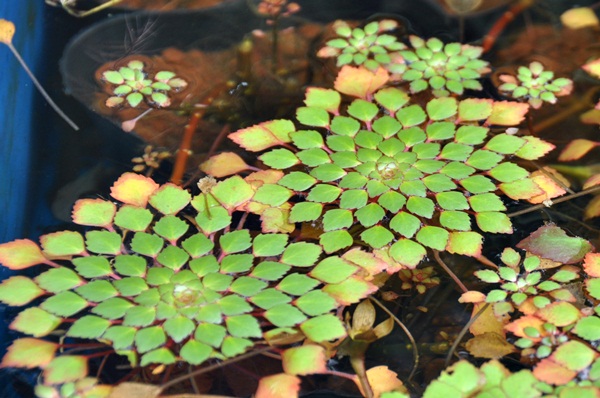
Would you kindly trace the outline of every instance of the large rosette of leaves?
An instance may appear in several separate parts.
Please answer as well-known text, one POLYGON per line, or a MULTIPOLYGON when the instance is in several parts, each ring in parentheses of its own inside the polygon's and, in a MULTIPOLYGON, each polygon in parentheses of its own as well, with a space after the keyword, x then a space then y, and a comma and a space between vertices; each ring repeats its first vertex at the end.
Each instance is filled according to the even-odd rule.
MULTIPOLYGON (((118 202, 100 199, 81 199, 73 209, 73 222, 90 228, 86 232, 62 231, 41 236, 40 245, 30 240, 18 240, 0 245, 0 263, 14 271, 42 264, 47 269, 34 278, 18 275, 5 280, 0 286, 0 301, 11 306, 24 306, 37 299, 36 304, 22 311, 10 325, 12 329, 34 337, 17 340, 3 361, 2 366, 38 367, 47 368, 62 357, 53 358, 60 345, 37 339, 57 332, 71 338, 91 339, 104 342, 142 366, 152 363, 170 364, 178 361, 199 364, 210 358, 224 359, 236 356, 254 346, 257 340, 275 336, 281 332, 302 334, 311 341, 322 342, 346 336, 343 324, 333 313, 339 306, 357 302, 376 289, 366 278, 369 274, 381 272, 382 262, 368 253, 355 249, 342 256, 324 256, 321 245, 308 242, 291 242, 288 234, 258 234, 245 229, 230 229, 232 213, 249 201, 254 194, 252 186, 237 176, 218 182, 214 180, 201 182, 202 193, 193 197, 185 190, 172 184, 158 185, 152 179, 127 172, 113 186, 111 194, 118 202)), ((70 357, 71 367, 79 371, 54 377, 52 382, 67 382, 84 377, 87 370, 84 357, 70 357)))
POLYGON ((282 120, 257 125, 232 133, 229 137, 247 150, 262 151, 274 146, 284 146, 264 152, 259 158, 268 167, 286 172, 276 182, 258 187, 254 200, 277 207, 295 194, 302 199, 290 209, 290 222, 319 222, 324 230, 319 240, 326 253, 332 253, 351 246, 358 238, 373 249, 388 252, 392 259, 406 267, 415 267, 425 255, 428 248, 475 256, 480 254, 482 236, 473 229, 473 220, 481 231, 495 233, 512 233, 512 227, 500 194, 515 199, 526 199, 542 193, 527 170, 514 162, 519 159, 536 159, 552 149, 552 145, 534 137, 490 131, 490 126, 508 126, 520 123, 528 109, 526 104, 477 99, 436 98, 425 104, 412 103, 407 93, 396 87, 384 87, 389 75, 381 69, 376 72, 344 66, 335 83, 335 89, 308 88, 304 106, 297 110, 296 119, 305 129, 295 129, 290 121, 282 120), (342 93, 350 96, 350 104, 342 104, 342 93))

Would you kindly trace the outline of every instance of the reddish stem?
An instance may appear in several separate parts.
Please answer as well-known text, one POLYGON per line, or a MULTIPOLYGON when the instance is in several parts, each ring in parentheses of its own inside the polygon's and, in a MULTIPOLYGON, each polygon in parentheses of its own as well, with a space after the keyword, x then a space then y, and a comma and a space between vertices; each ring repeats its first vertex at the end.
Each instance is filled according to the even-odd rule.
POLYGON ((526 9, 531 6, 532 2, 531 0, 522 0, 517 3, 508 9, 498 21, 491 28, 486 36, 484 36, 482 47, 484 53, 489 51, 494 45, 496 41, 499 36, 509 23, 513 21, 516 17, 526 9))
POLYGON ((191 149, 192 139, 203 113, 201 110, 193 113, 188 124, 185 129, 184 133, 176 158, 174 167, 170 181, 177 185, 181 185, 183 176, 185 171, 188 159, 191 153, 191 149))

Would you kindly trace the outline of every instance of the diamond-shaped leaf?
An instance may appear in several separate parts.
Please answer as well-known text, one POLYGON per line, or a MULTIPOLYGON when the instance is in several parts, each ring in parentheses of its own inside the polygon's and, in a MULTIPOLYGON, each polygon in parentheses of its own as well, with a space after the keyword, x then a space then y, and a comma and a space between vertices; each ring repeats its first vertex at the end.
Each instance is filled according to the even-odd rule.
POLYGON ((80 225, 104 227, 109 225, 112 223, 114 215, 116 211, 116 206, 114 203, 100 199, 79 199, 73 207, 72 216, 73 222, 80 225))
POLYGON ((412 269, 418 265, 426 255, 426 249, 418 243, 408 239, 401 239, 391 245, 389 252, 391 257, 396 261, 405 266, 412 269))
POLYGON ((28 308, 20 312, 10 325, 8 328, 36 337, 46 336, 59 326, 62 321, 62 319, 51 314, 37 307, 31 307, 33 308, 28 308))
POLYGON ((27 368, 44 367, 49 364, 54 357, 56 351, 59 346, 54 343, 38 339, 30 338, 20 338, 14 340, 12 344, 8 347, 6 355, 3 358, 0 367, 10 367, 27 368))
POLYGON ((76 320, 71 326, 67 332, 67 336, 76 337, 91 339, 96 339, 100 337, 111 324, 110 321, 97 316, 91 315, 86 315, 76 320))
POLYGON ((178 344, 194 332, 195 327, 195 323, 191 320, 184 316, 179 315, 169 319, 163 324, 164 332, 170 337, 178 344))
POLYGON ((303 333, 311 340, 318 343, 319 342, 329 341, 341 338, 346 336, 346 331, 341 321, 333 315, 329 314, 311 318, 301 324, 300 327, 303 333))
POLYGON ((9 269, 16 270, 24 269, 39 264, 44 263, 48 260, 44 256, 38 245, 32 241, 27 239, 22 239, 0 244, 0 263, 9 269))
POLYGON ((26 304, 45 293, 33 280, 24 276, 13 276, 4 280, 0 286, 0 302, 13 306, 21 306, 26 304))

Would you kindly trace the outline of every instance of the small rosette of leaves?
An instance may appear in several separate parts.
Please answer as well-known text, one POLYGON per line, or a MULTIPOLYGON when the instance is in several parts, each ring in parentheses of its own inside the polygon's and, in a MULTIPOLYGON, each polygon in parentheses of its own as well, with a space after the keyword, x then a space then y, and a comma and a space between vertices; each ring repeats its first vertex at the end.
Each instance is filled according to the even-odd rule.
MULTIPOLYGON (((210 358, 230 358, 245 352, 267 333, 271 337, 283 331, 301 333, 316 343, 345 337, 344 324, 332 313, 340 306, 357 302, 377 289, 363 277, 379 266, 380 260, 359 250, 350 251, 342 257, 324 257, 322 246, 307 242, 290 242, 287 234, 256 234, 244 229, 229 231, 232 213, 250 200, 254 192, 248 183, 238 176, 222 181, 201 181, 202 193, 193 197, 186 191, 172 184, 158 185, 152 179, 127 172, 112 187, 111 194, 119 203, 98 199, 81 199, 73 209, 73 222, 92 228, 83 235, 68 230, 41 236, 41 246, 27 239, 0 244, 0 263, 11 269, 23 269, 39 264, 50 265, 49 269, 36 277, 14 276, 0 284, 0 302, 20 307, 38 299, 40 304, 23 310, 10 325, 12 329, 37 338, 61 329, 69 337, 103 341, 142 366, 152 363, 170 364, 178 361, 199 364, 210 358)), ((9 351, 3 362, 5 366, 35 367, 22 358, 22 346, 9 351)), ((48 350, 56 351, 56 346, 49 346, 48 350)))
POLYGON ((419 267, 415 269, 401 269, 397 274, 400 280, 402 281, 401 288, 403 290, 415 289, 420 294, 424 294, 427 290, 440 284, 440 279, 436 275, 435 269, 431 266, 419 267))
POLYGON ((554 73, 551 71, 546 71, 540 62, 535 61, 530 63, 528 67, 520 66, 516 76, 508 74, 502 74, 498 77, 503 83, 497 88, 514 99, 524 99, 535 109, 539 109, 544 102, 554 104, 559 96, 569 95, 573 87, 573 82, 567 78, 554 78, 554 73))
POLYGON ((406 70, 401 76, 401 80, 410 82, 410 90, 413 94, 430 88, 436 97, 441 97, 453 94, 462 95, 465 89, 476 90, 483 89, 478 79, 490 71, 488 62, 479 58, 483 51, 481 47, 451 43, 445 44, 437 38, 432 38, 425 40, 416 36, 410 36, 411 49, 400 51, 406 65, 406 70))
POLYGON ((333 28, 338 37, 327 42, 325 46, 316 54, 322 58, 337 57, 337 66, 350 65, 361 65, 373 71, 382 66, 392 73, 401 73, 406 69, 399 51, 406 49, 405 45, 397 40, 395 36, 383 32, 392 31, 398 27, 398 21, 384 19, 384 20, 370 22, 362 28, 358 27, 353 28, 344 21, 339 20, 334 23, 333 28))
POLYGON ((114 87, 112 91, 113 96, 109 97, 106 101, 106 105, 110 108, 127 104, 134 108, 138 107, 144 100, 151 106, 158 107, 168 107, 172 102, 166 93, 173 90, 178 91, 183 89, 187 86, 187 82, 180 78, 175 77, 175 73, 168 71, 161 71, 155 74, 154 78, 150 78, 144 70, 144 63, 138 60, 132 60, 125 66, 121 67, 117 70, 108 70, 102 73, 103 80, 114 87))
MULTIPOLYGON (((472 231, 472 215, 481 230, 494 233, 512 233, 512 228, 498 190, 514 199, 523 199, 540 193, 539 187, 529 178, 529 172, 516 164, 505 160, 508 155, 533 160, 553 147, 537 138, 516 136, 504 133, 492 135, 486 125, 519 123, 522 118, 523 104, 471 99, 460 102, 453 98, 432 99, 425 107, 410 103, 408 94, 397 88, 384 88, 352 101, 348 106, 341 106, 341 92, 347 94, 369 91, 356 88, 362 83, 353 81, 347 65, 340 73, 349 80, 337 78, 336 90, 312 88, 307 91, 305 106, 297 109, 297 119, 306 129, 290 130, 291 122, 277 121, 288 129, 279 131, 273 123, 254 126, 231 134, 233 140, 249 150, 262 150, 285 143, 288 147, 267 151, 258 158, 266 165, 277 170, 285 170, 285 175, 272 184, 265 184, 257 189, 254 200, 273 206, 286 202, 295 194, 303 200, 292 205, 289 217, 290 222, 317 222, 323 227, 320 242, 326 252, 331 253, 352 246, 358 238, 371 248, 385 251, 392 260, 412 269, 422 260, 428 248, 475 256, 480 253, 482 238, 478 232, 472 231)), ((360 73, 370 73, 363 69, 352 69, 360 73)))

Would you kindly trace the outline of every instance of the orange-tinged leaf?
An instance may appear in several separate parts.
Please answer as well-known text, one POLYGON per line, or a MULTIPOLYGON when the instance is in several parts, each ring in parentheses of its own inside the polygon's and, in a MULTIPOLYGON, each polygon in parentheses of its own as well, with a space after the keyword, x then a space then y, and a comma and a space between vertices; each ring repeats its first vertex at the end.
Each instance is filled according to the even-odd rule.
POLYGON ((200 165, 200 169, 204 172, 217 178, 223 177, 235 174, 248 169, 249 167, 240 156, 232 152, 225 152, 212 157, 200 165))
POLYGON ((600 185, 600 174, 595 174, 597 175, 593 175, 586 180, 583 185, 583 189, 587 189, 592 187, 595 186, 600 185))
POLYGON ((569 142, 569 143, 563 150, 559 156, 558 161, 571 161, 579 159, 585 155, 591 150, 600 144, 600 143, 593 141, 585 139, 576 139, 569 142))
POLYGON ((594 349, 589 347, 585 344, 576 340, 571 340, 557 347, 550 357, 555 362, 571 370, 574 370, 579 372, 591 365, 598 355, 594 349))
POLYGON ((580 121, 585 124, 600 124, 600 109, 597 104, 595 108, 587 111, 580 115, 580 121))
MULTIPOLYGON (((484 311, 480 315, 470 326, 469 331, 475 336, 487 333, 495 333, 501 336, 504 336, 504 324, 494 313, 492 305, 488 305, 484 311)), ((487 304, 482 302, 474 305, 472 313, 473 317, 487 304)))
POLYGON ((599 58, 589 62, 582 66, 583 69, 588 73, 594 77, 599 78, 600 78, 600 58, 599 58))
POLYGON ((290 398, 297 397, 300 389, 300 384, 301 380, 295 376, 282 373, 261 378, 254 398, 290 398))
POLYGON ((64 355, 59 357, 55 357, 44 369, 43 373, 44 381, 49 384, 61 384, 82 379, 84 377, 88 374, 88 362, 86 357, 75 355, 64 355))
POLYGON ((159 188, 159 184, 150 178, 135 173, 127 172, 120 176, 111 188, 111 196, 116 199, 126 204, 142 207, 145 207, 151 194, 159 188))
POLYGON ((512 344, 508 343, 504 337, 496 333, 491 332, 487 332, 480 335, 478 335, 472 338, 466 343, 466 347, 470 354, 479 358, 498 359, 515 352, 515 348, 512 344))
POLYGON ((27 368, 43 367, 49 363, 53 358, 59 344, 57 344, 42 340, 33 338, 21 338, 16 340, 8 347, 7 352, 0 364, 0 368, 10 367, 27 368))
POLYGON ((389 73, 382 68, 378 68, 377 71, 373 72, 363 67, 353 67, 345 65, 340 70, 334 83, 335 89, 341 93, 360 98, 368 98, 376 91, 384 85, 389 79, 389 73))
POLYGON ((584 219, 586 220, 600 216, 600 196, 594 196, 587 205, 585 209, 584 215, 584 219))
POLYGON ((525 116, 529 109, 529 104, 509 101, 498 101, 493 104, 492 112, 488 119, 486 120, 485 125, 491 125, 512 126, 520 124, 524 120, 525 116))
POLYGON ((28 239, 19 239, 11 242, 0 244, 0 264, 12 270, 21 270, 47 261, 40 248, 36 243, 28 239))
MULTIPOLYGON (((386 392, 396 391, 404 393, 407 391, 401 380, 399 380, 396 373, 392 371, 386 366, 377 366, 367 370, 366 373, 367 379, 373 391, 374 396, 377 397, 386 392)), ((363 390, 362 386, 357 377, 354 380, 364 397, 368 395, 363 390)))
POLYGON ((75 202, 72 213, 72 218, 73 222, 80 225, 104 227, 110 225, 113 221, 114 216, 116 212, 116 205, 112 202, 100 199, 80 199, 75 202))
POLYGON ((461 295, 459 299, 459 303, 480 303, 485 301, 486 297, 486 295, 478 291, 467 291, 461 295))
POLYGON ((15 26, 13 22, 4 19, 0 19, 0 42, 1 42, 8 45, 12 43, 12 39, 14 35, 15 31, 15 26))
POLYGON ((327 359, 325 349, 321 346, 310 344, 292 348, 291 348, 284 351, 282 355, 282 364, 285 373, 292 375, 305 375, 319 373, 324 373, 327 369, 326 363, 327 359))
POLYGON ((537 342, 541 340, 541 337, 533 337, 525 335, 524 328, 531 327, 537 330, 542 336, 544 333, 544 321, 536 316, 532 315, 526 315, 518 318, 504 327, 504 329, 510 332, 519 337, 526 337, 532 341, 537 342))
POLYGON ((562 187, 567 187, 570 185, 568 180, 556 171, 546 166, 544 169, 533 172, 530 177, 533 181, 543 192, 543 194, 534 196, 528 199, 529 202, 535 204, 542 203, 553 198, 564 195, 567 191, 562 187))
POLYGON ((554 385, 562 385, 567 383, 573 379, 577 374, 577 372, 566 368, 548 358, 544 358, 536 366, 533 371, 534 376, 539 380, 546 383, 554 385))
POLYGON ((280 120, 274 120, 262 123, 243 129, 237 131, 228 135, 229 138, 237 144, 247 150, 256 152, 291 141, 289 134, 295 130, 294 124, 288 120, 282 119, 280 120))
POLYGON ((597 27, 600 23, 593 9, 588 7, 578 7, 567 10, 560 17, 561 23, 566 27, 570 29, 579 29, 591 27, 597 27))
POLYGON ((589 253, 585 256, 583 265, 584 269, 588 276, 595 277, 600 277, 600 253, 589 253))
POLYGON ((271 169, 269 170, 263 170, 252 173, 245 177, 246 182, 250 183, 253 186, 257 188, 265 184, 273 184, 279 181, 284 176, 284 172, 280 170, 275 170, 271 169))
POLYGON ((571 303, 559 301, 549 304, 542 308, 537 313, 537 315, 544 320, 551 323, 556 326, 561 327, 573 324, 581 317, 580 311, 571 303))

